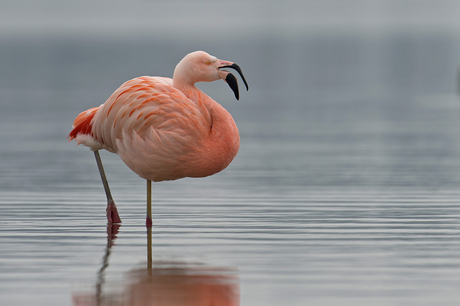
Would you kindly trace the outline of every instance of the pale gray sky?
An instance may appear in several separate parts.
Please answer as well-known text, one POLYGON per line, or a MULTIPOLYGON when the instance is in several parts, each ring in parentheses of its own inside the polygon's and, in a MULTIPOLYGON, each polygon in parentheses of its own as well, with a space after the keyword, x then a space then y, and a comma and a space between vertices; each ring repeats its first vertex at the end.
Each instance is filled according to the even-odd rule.
POLYGON ((94 34, 120 35, 136 33, 140 34, 177 35, 228 35, 235 32, 249 34, 263 30, 293 32, 298 32, 326 30, 330 31, 351 30, 386 30, 395 28, 428 29, 458 29, 460 25, 460 1, 456 0, 301 0, 297 1, 247 0, 214 1, 208 0, 131 0, 127 1, 115 0, 9 0, 0 2, 0 34, 5 35, 56 33, 63 34, 94 34))

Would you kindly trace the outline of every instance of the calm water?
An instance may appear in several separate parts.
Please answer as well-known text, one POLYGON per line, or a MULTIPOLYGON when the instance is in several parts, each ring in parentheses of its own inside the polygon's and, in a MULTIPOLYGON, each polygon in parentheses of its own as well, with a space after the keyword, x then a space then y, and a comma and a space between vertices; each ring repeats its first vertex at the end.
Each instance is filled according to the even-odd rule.
POLYGON ((202 306, 212 291, 226 305, 430 305, 458 305, 460 296, 460 100, 456 95, 456 70, 460 48, 455 37, 444 34, 399 33, 378 36, 364 35, 289 37, 260 37, 227 42, 153 40, 147 44, 136 40, 101 40, 58 38, 4 39, 0 48, 0 155, 0 305, 112 305, 175 299, 178 305, 195 299, 202 306), (213 177, 154 184, 153 267, 149 278, 145 218, 145 182, 130 171, 115 154, 101 153, 111 188, 123 222, 114 240, 108 238, 105 216, 105 197, 91 151, 66 141, 72 120, 81 111, 100 104, 125 80, 142 75, 171 76, 175 65, 185 53, 202 48, 218 57, 235 61, 243 68, 251 90, 241 93, 241 102, 234 101, 232 91, 222 82, 200 86, 232 112, 241 132, 241 151, 229 168, 213 177))

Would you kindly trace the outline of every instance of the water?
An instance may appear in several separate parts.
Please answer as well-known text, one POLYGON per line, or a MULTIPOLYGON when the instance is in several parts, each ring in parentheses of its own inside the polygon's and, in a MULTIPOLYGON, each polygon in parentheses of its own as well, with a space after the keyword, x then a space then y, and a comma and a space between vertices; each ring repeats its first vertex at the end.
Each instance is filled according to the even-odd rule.
POLYGON ((146 297, 151 300, 183 298, 187 301, 205 299, 210 291, 222 297, 222 305, 345 305, 457 305, 460 298, 460 205, 460 102, 456 94, 456 65, 460 47, 451 33, 404 33, 372 35, 259 36, 225 42, 157 39, 147 42, 138 40, 43 37, 23 39, 4 38, 0 52, 1 113, 0 148, 0 305, 96 305, 118 305, 146 297), (80 111, 101 104, 120 83, 139 74, 171 76, 173 67, 184 53, 202 48, 217 56, 239 63, 248 79, 250 92, 242 92, 238 103, 224 82, 199 85, 232 112, 241 133, 241 151, 229 168, 214 177, 159 183, 153 185, 153 278, 148 278, 147 235, 145 227, 145 182, 130 171, 114 154, 102 152, 101 156, 123 222, 114 240, 107 239, 104 195, 92 152, 65 141, 72 121, 80 111))

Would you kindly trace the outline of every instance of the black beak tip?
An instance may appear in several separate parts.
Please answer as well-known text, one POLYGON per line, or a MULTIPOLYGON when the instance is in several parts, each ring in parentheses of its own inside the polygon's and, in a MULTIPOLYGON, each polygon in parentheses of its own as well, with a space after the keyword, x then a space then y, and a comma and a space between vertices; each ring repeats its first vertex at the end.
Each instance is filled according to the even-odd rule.
POLYGON ((236 99, 239 100, 239 92, 238 85, 236 77, 233 74, 229 73, 228 74, 225 80, 230 87, 234 93, 236 99))
MULTIPOLYGON (((239 100, 239 98, 238 87, 236 78, 231 74, 229 73, 226 78, 227 83, 229 84, 233 91, 234 91, 236 99, 239 100), (235 84, 233 88, 230 84, 230 83, 231 82, 235 84), (229 83, 229 79, 231 79, 231 80, 229 83), (235 89, 236 87, 236 91, 235 89)), ((247 90, 249 90, 248 84, 243 74, 241 69, 237 64, 233 63, 232 65, 224 66, 219 68, 230 68, 234 69, 238 72, 242 79, 245 85, 247 90)))

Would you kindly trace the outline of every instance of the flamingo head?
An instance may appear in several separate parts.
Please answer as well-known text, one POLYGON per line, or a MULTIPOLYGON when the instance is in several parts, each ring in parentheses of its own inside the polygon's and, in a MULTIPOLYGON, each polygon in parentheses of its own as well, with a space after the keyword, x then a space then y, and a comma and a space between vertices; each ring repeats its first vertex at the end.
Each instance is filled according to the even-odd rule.
POLYGON ((231 68, 236 70, 240 75, 248 91, 248 86, 241 69, 238 65, 232 62, 217 59, 217 58, 203 51, 196 51, 185 56, 176 67, 173 78, 173 82, 187 83, 192 85, 197 82, 210 82, 222 79, 227 82, 227 83, 233 91, 237 100, 239 100, 239 91, 236 77, 231 73, 225 70, 220 70, 223 68, 231 68))

